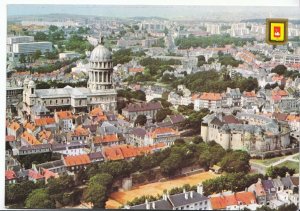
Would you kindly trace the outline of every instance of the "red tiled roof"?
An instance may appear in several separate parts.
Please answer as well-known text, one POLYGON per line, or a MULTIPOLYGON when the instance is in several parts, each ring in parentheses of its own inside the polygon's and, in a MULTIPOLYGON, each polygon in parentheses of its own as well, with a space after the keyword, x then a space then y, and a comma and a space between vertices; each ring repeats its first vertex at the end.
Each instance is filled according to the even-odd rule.
POLYGON ((166 146, 164 143, 160 143, 152 146, 138 147, 133 146, 129 145, 121 145, 110 147, 105 147, 103 150, 103 154, 106 158, 108 160, 118 160, 135 157, 144 154, 149 154, 155 149, 157 149, 162 148, 166 146))
POLYGON ((223 195, 215 197, 211 197, 210 199, 211 205, 213 209, 224 209, 228 206, 237 205, 240 203, 245 204, 243 205, 248 205, 256 202, 256 200, 254 194, 251 192, 237 192, 239 193, 235 193, 228 195, 223 195))
POLYGON ((42 175, 37 172, 30 169, 28 173, 28 177, 35 179, 40 179, 44 178, 42 175))
POLYGON ((34 123, 31 123, 26 121, 24 125, 24 128, 28 129, 32 131, 34 131, 36 127, 34 123))
POLYGON ((66 166, 73 166, 82 165, 86 165, 91 163, 89 156, 86 154, 81 154, 83 155, 68 156, 64 157, 64 160, 66 164, 66 166))
POLYGON ((6 138, 6 142, 12 142, 16 140, 15 136, 11 135, 7 135, 6 138))
POLYGON ((201 100, 206 100, 217 101, 222 99, 220 98, 222 98, 220 93, 208 93, 204 92, 200 97, 201 100))
POLYGON ((16 178, 16 175, 14 171, 10 170, 6 170, 5 173, 5 180, 10 180, 16 178))
POLYGON ((178 131, 177 131, 172 128, 166 127, 162 127, 164 128, 156 128, 151 132, 149 132, 149 135, 154 138, 155 137, 157 137, 159 135, 164 134, 179 135, 178 131))
POLYGON ((98 143, 104 143, 115 142, 119 141, 119 139, 117 135, 118 134, 109 134, 111 135, 98 136, 94 137, 93 142, 97 144, 98 143))
POLYGON ((61 119, 69 119, 73 118, 73 116, 71 112, 72 111, 58 111, 60 112, 56 112, 58 118, 61 119))
POLYGON ((36 139, 37 138, 28 132, 26 130, 25 132, 21 134, 21 138, 24 140, 25 140, 31 145, 42 144, 36 139))
POLYGON ((55 123, 55 119, 50 117, 44 117, 46 118, 35 119, 35 124, 38 126, 42 126, 46 125, 53 124, 55 123))
POLYGON ((10 123, 8 127, 13 130, 15 131, 19 129, 20 127, 20 125, 16 122, 12 122, 11 125, 10 123))
POLYGON ((49 180, 47 179, 54 177, 52 178, 57 178, 60 176, 58 174, 51 171, 47 169, 42 168, 42 174, 45 178, 45 179, 49 180))
POLYGON ((89 134, 88 130, 82 127, 82 125, 81 125, 77 127, 72 134, 74 136, 88 136, 89 134))

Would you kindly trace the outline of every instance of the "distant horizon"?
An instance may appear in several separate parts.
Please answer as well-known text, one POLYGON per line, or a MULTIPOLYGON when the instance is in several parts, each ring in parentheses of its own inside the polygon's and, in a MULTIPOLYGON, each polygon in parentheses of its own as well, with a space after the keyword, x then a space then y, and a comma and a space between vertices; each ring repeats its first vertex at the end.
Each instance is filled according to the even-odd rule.
POLYGON ((93 16, 104 17, 126 18, 135 17, 140 17, 177 18, 208 19, 206 18, 218 19, 224 17, 225 19, 230 18, 229 16, 234 19, 258 19, 272 16, 277 17, 295 19, 300 19, 300 7, 284 6, 274 6, 270 7, 266 6, 232 6, 228 5, 224 6, 220 6, 212 5, 213 6, 201 5, 75 5, 71 5, 63 4, 65 5, 33 4, 7 4, 7 16, 12 18, 18 16, 33 16, 52 15, 56 14, 63 15, 93 16), (127 10, 123 10, 125 6, 127 10), (151 9, 155 7, 155 10, 151 9), (284 8, 288 8, 285 11, 284 8), (236 18, 232 16, 238 16, 236 18), (250 10, 249 8, 254 8, 250 10))

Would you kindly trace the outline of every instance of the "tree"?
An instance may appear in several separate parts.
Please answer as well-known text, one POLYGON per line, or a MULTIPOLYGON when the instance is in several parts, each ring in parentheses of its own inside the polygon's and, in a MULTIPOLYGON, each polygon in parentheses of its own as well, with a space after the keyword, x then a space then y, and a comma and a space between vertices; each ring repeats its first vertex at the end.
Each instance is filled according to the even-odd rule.
POLYGON ((47 41, 48 40, 48 36, 43 32, 37 32, 34 36, 34 40, 37 41, 47 41))
POLYGON ((138 115, 134 123, 136 127, 136 125, 144 126, 145 125, 147 121, 147 117, 144 115, 138 115))
POLYGON ((206 63, 205 57, 203 55, 199 55, 201 56, 198 56, 198 61, 197 66, 199 67, 206 63))
POLYGON ((113 181, 113 179, 112 175, 111 175, 107 173, 102 173, 100 174, 96 174, 95 176, 91 177, 89 181, 89 185, 93 185, 100 184, 107 188, 110 187, 113 181))
POLYGON ((226 172, 231 173, 236 173, 240 172, 247 173, 250 171, 250 163, 249 165, 250 156, 247 152, 243 151, 232 151, 228 153, 227 153, 221 162, 221 169, 226 172))
POLYGON ((47 186, 48 186, 48 190, 50 195, 58 193, 62 193, 70 190, 74 187, 75 183, 74 182, 73 177, 66 174, 65 174, 57 178, 53 178, 49 179, 47 186))
POLYGON ((31 193, 29 195, 25 202, 25 206, 26 208, 35 209, 48 209, 55 208, 55 204, 53 200, 51 200, 49 195, 46 189, 38 189, 36 190, 35 190, 31 193))
POLYGON ((54 25, 50 25, 49 27, 49 31, 53 32, 59 29, 58 28, 58 27, 54 25))
POLYGON ((158 111, 157 110, 156 117, 157 118, 155 118, 157 122, 161 122, 168 116, 166 115, 171 115, 172 113, 172 111, 168 108, 164 108, 166 109, 162 109, 158 111))
POLYGON ((24 201, 28 196, 30 192, 38 187, 37 184, 36 184, 31 181, 26 181, 16 184, 12 184, 8 185, 5 189, 5 202, 9 204, 10 203, 23 203, 24 201))
POLYGON ((194 144, 198 144, 203 142, 203 140, 201 136, 195 136, 192 141, 194 144))
POLYGON ((133 98, 143 101, 146 101, 146 96, 145 92, 144 92, 141 90, 136 90, 138 91, 134 91, 133 96, 133 98))
POLYGON ((160 164, 161 172, 164 176, 169 176, 167 177, 174 176, 175 174, 181 167, 180 165, 182 161, 182 155, 175 153, 173 153, 160 164))
POLYGON ((266 175, 272 178, 276 178, 277 176, 284 177, 285 177, 286 173, 288 173, 292 176, 295 172, 295 169, 292 169, 285 166, 280 167, 276 166, 274 167, 272 166, 268 168, 266 172, 266 175))
POLYGON ((181 139, 176 139, 174 142, 175 145, 184 145, 185 143, 184 139, 180 138, 181 139))
POLYGON ((295 204, 291 203, 292 204, 282 206, 278 208, 278 211, 288 211, 286 210, 291 211, 297 211, 298 209, 298 208, 295 204))
POLYGON ((20 53, 19 62, 23 64, 26 63, 26 58, 24 54, 22 53, 21 55, 20 53))
POLYGON ((273 73, 277 73, 279 75, 284 75, 286 73, 287 69, 288 68, 284 65, 280 64, 281 65, 278 65, 270 71, 273 73))
POLYGON ((36 50, 34 54, 33 55, 33 59, 35 60, 39 59, 42 54, 40 50, 36 50))
POLYGON ((94 208, 105 208, 105 202, 107 198, 106 192, 107 190, 103 185, 99 184, 96 184, 92 183, 94 184, 89 184, 84 194, 84 198, 86 202, 90 202, 92 203, 94 208))

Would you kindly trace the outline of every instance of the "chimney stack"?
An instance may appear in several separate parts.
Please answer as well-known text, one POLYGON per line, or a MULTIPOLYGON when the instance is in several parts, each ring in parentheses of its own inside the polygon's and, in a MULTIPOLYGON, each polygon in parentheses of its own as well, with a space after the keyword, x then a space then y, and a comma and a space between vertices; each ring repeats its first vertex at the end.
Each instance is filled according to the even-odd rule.
POLYGON ((203 185, 202 184, 198 184, 197 187, 197 193, 201 194, 202 196, 203 194, 203 185))
POLYGON ((290 175, 287 171, 286 173, 286 177, 290 177, 290 175))
POLYGON ((190 198, 193 198, 193 191, 190 191, 190 198))
POLYGON ((184 188, 183 191, 186 201, 188 198, 188 194, 184 188))
POLYGON ((152 208, 155 209, 155 202, 152 202, 152 208))
POLYGON ((145 201, 147 211, 148 210, 150 209, 150 205, 147 198, 145 201))

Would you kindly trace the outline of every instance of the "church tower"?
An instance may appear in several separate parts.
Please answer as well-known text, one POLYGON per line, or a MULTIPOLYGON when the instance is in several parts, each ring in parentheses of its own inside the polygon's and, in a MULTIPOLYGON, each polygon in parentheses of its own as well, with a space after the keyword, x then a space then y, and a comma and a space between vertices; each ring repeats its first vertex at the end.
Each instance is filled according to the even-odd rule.
POLYGON ((98 42, 98 46, 95 47, 90 56, 89 65, 90 68, 88 74, 89 74, 88 87, 88 88, 93 92, 101 90, 111 89, 113 88, 112 81, 113 66, 111 53, 108 49, 104 47, 103 42, 103 36, 102 38, 101 34, 98 42))

